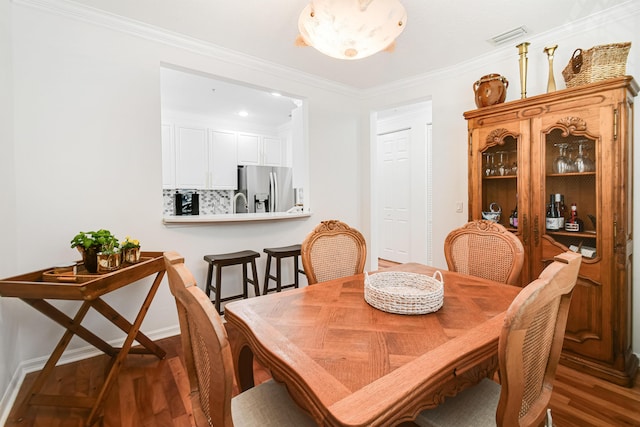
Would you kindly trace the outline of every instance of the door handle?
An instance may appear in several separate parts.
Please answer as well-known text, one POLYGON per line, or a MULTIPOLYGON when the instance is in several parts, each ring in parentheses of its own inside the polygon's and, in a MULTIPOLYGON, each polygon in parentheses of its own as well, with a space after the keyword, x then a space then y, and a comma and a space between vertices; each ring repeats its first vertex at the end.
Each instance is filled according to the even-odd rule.
POLYGON ((539 244, 539 219, 537 214, 534 219, 534 236, 535 246, 537 247, 539 244))

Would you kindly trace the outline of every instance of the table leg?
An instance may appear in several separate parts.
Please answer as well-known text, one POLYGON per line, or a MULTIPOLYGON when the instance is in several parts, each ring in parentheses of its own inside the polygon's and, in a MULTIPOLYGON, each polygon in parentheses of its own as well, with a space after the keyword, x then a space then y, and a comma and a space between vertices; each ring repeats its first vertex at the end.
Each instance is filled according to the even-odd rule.
MULTIPOLYGON (((124 332, 127 333, 131 330, 132 325, 114 309, 100 298, 99 298, 91 302, 92 307, 124 332)), ((139 330, 135 336, 135 340, 148 350, 146 351, 139 351, 131 350, 130 353, 141 354, 155 354, 158 358, 163 359, 167 353, 154 342, 140 331, 139 330)), ((156 278, 158 282, 162 279, 162 275, 160 279, 156 278)))
MULTIPOLYGON (((44 300, 38 299, 27 299, 23 298, 22 300, 69 331, 83 339, 95 347, 112 357, 117 354, 117 350, 90 331, 83 327, 80 323, 81 319, 77 322, 44 300)), ((83 304, 81 310, 87 311, 91 305, 89 301, 83 304)))
POLYGON ((165 271, 161 271, 157 275, 138 313, 135 320, 130 329, 121 349, 116 357, 101 389, 85 425, 90 427, 97 419, 98 413, 114 381, 117 377, 119 371, 124 360, 128 354, 133 343, 139 331, 141 325, 148 311, 150 305, 156 293, 165 271))
POLYGON ((253 353, 243 338, 243 336, 234 326, 228 322, 224 324, 230 344, 234 365, 236 380, 239 390, 242 392, 254 387, 253 358, 254 360, 253 353))
MULTIPOLYGON (((90 307, 89 302, 84 302, 76 314, 73 320, 61 313, 65 317, 70 321, 67 325, 64 325, 67 329, 47 361, 44 367, 29 390, 26 396, 16 412, 16 417, 19 421, 27 409, 32 399, 38 395, 52 371, 68 345, 74 334, 74 330, 77 330, 81 322, 87 313, 90 307)), ((40 300, 25 300, 42 312, 39 307, 44 307, 39 304, 31 304, 39 301, 53 308, 47 302, 40 300)))

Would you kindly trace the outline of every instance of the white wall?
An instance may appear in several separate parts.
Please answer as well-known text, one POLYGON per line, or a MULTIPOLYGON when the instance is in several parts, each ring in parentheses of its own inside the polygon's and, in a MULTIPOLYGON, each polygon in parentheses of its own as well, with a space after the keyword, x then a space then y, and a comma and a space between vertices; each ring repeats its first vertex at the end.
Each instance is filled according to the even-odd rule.
MULTIPOLYGON (((183 254, 200 284, 206 278, 206 263, 201 259, 205 254, 287 245, 299 242, 321 219, 340 218, 359 228, 359 142, 358 125, 360 112, 356 98, 348 89, 336 86, 332 91, 306 84, 304 76, 292 76, 285 70, 260 69, 216 59, 210 52, 194 53, 192 49, 180 48, 40 10, 15 4, 7 9, 13 20, 11 61, 4 31, 0 60, 13 66, 12 85, 1 82, 3 87, 13 87, 15 98, 14 111, 15 145, 2 146, 2 160, 15 149, 15 162, 5 161, 16 170, 1 185, 9 185, 7 196, 17 195, 15 203, 3 204, 11 216, 0 223, 17 233, 16 245, 3 243, 1 251, 13 257, 7 264, 0 264, 0 278, 79 258, 77 253, 68 243, 78 231, 106 227, 122 239, 126 234, 141 240, 143 250, 176 250, 183 254), (308 100, 310 177, 306 190, 307 201, 313 197, 312 218, 265 223, 170 227, 162 225, 161 147, 160 142, 160 62, 169 63, 295 95, 308 100)), ((21 369, 17 364, 38 365, 51 351, 63 330, 19 300, 2 303, 3 360, 0 366, 0 390, 7 390, 12 376, 21 369), (10 315, 6 311, 9 304, 13 306, 10 315)), ((153 302, 142 329, 156 336, 177 332, 175 304, 164 284, 153 302)), ((142 286, 131 286, 109 295, 107 300, 127 318, 132 319, 150 280, 142 286)), ((91 312, 86 325, 108 340, 119 340, 122 335, 91 312)), ((87 347, 83 340, 73 339, 70 350, 87 347)), ((258 266, 262 281, 265 255, 258 266)), ((66 310, 78 304, 59 303, 66 310)), ((2 100, 3 112, 11 104, 2 100)), ((7 394, 0 403, 7 404, 7 394)))
MULTIPOLYGON (((0 213, 0 235, 2 239, 0 246, 0 272, 11 274, 15 272, 16 254, 14 249, 16 245, 15 220, 15 187, 13 153, 13 120, 12 107, 13 101, 12 88, 11 49, 11 23, 10 2, 1 0, 0 5, 0 171, 0 194, 2 198, 0 213)), ((14 344, 16 340, 17 330, 16 321, 12 315, 12 305, 10 301, 0 297, 0 349, 0 390, 4 390, 9 383, 15 369, 20 360, 17 355, 17 350, 14 344)))
MULTIPOLYGON (((290 244, 301 240, 320 220, 337 217, 362 230, 367 238, 371 235, 372 172, 371 155, 373 147, 370 112, 429 98, 433 101, 433 134, 434 248, 441 248, 447 231, 466 221, 467 179, 467 134, 462 112, 475 108, 471 86, 480 76, 497 71, 511 82, 507 100, 519 98, 517 50, 513 47, 448 70, 369 91, 363 103, 362 93, 328 83, 316 84, 307 76, 270 68, 247 59, 228 60, 207 45, 184 46, 181 41, 159 42, 148 34, 138 37, 135 31, 120 31, 42 10, 3 1, 0 10, 0 89, 13 90, 14 109, 9 98, 0 98, 0 189, 4 198, 0 221, 3 243, 0 247, 0 278, 78 258, 67 242, 78 232, 104 226, 121 238, 128 234, 142 242, 143 250, 177 250, 183 254, 200 284, 204 281, 206 265, 202 259, 204 254, 290 244), (169 227, 162 225, 159 68, 163 61, 307 99, 309 176, 305 188, 305 201, 315 214, 309 219, 270 223, 169 227), (465 215, 453 215, 456 201, 465 201, 465 215), (12 25, 9 39, 7 23, 12 25)), ((7 408, 9 392, 22 368, 37 367, 47 357, 63 330, 20 301, 3 298, 0 302, 0 390, 5 390, 0 406, 0 414, 7 408)), ((638 10, 629 11, 530 40, 529 94, 545 92, 547 75, 543 45, 557 43, 556 80, 562 82, 560 72, 574 48, 619 41, 632 41, 634 47, 628 61, 628 73, 640 77, 637 50, 640 45, 638 10)), ((162 286, 142 327, 154 337, 177 331, 175 306, 166 286, 162 286)), ((146 286, 131 286, 109 296, 107 301, 129 319, 136 311, 146 286)), ((95 316, 89 316, 88 326, 110 341, 121 336, 95 316)), ((442 268, 446 264, 440 251, 434 251, 434 263, 442 268)), ((640 325, 635 318, 634 342, 640 343, 640 325)), ((70 348, 83 349, 87 344, 75 339, 70 348)), ((635 295, 640 295, 640 277, 635 276, 635 295)), ((65 310, 77 304, 61 303, 65 310)), ((640 313, 639 297, 633 307, 640 313)))

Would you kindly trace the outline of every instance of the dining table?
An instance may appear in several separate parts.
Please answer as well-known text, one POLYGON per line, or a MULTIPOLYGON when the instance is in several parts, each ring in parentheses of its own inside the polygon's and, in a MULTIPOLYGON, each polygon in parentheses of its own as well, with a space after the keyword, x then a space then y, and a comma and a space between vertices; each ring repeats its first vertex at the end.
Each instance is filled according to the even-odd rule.
MULTIPOLYGON (((425 314, 395 314, 375 308, 366 302, 364 296, 364 273, 286 291, 233 302, 225 306, 225 321, 235 365, 237 383, 242 392, 254 386, 254 359, 268 371, 275 380, 284 383, 295 402, 304 409, 322 426, 390 426, 412 422, 422 410, 435 407, 450 397, 488 377, 493 377, 498 368, 498 342, 506 311, 522 288, 440 269, 444 284, 443 306, 436 311, 425 314)), ((383 270, 432 275, 439 269, 416 263, 406 263, 383 270)))

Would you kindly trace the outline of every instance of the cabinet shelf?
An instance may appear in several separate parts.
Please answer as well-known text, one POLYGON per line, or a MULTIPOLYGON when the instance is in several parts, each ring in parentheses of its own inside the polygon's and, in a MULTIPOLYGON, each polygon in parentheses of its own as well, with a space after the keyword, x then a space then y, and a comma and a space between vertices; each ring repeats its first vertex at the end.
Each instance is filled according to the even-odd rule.
POLYGON ((504 179, 513 179, 517 178, 517 175, 513 175, 513 174, 511 175, 507 175, 499 176, 501 175, 491 176, 486 176, 482 178, 485 180, 504 179))
POLYGON ((577 232, 561 231, 557 231, 545 230, 545 233, 551 236, 562 236, 580 238, 586 238, 593 239, 597 238, 595 230, 594 232, 585 231, 587 232, 577 232))
POLYGON ((546 174, 547 177, 570 177, 591 176, 595 176, 596 172, 576 172, 572 173, 554 173, 546 174))

